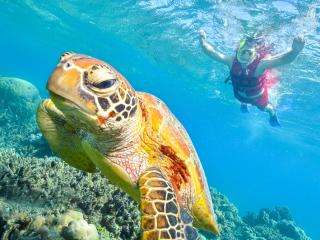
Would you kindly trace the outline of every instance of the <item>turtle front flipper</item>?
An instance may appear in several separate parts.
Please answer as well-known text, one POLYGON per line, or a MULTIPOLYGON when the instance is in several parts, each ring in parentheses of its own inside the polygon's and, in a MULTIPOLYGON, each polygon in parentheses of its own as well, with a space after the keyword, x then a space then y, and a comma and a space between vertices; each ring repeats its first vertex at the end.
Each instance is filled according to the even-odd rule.
POLYGON ((160 240, 164 239, 185 240, 196 240, 200 239, 196 229, 192 227, 192 218, 185 209, 180 207, 177 201, 173 188, 163 173, 157 168, 149 168, 140 176, 139 183, 141 202, 140 206, 141 216, 142 240, 160 240))
POLYGON ((70 165, 84 171, 89 172, 95 172, 96 167, 95 166, 86 155, 84 151, 81 146, 81 138, 77 135, 77 131, 65 121, 63 113, 56 108, 54 104, 50 99, 46 99, 40 103, 37 112, 37 121, 40 128, 49 145, 53 152, 54 152, 70 165))

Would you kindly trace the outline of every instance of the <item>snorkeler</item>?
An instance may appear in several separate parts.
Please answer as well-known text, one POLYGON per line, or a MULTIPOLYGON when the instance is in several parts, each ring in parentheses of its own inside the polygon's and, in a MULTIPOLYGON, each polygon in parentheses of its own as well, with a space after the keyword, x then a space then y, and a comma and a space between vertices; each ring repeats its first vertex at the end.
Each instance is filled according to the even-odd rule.
POLYGON ((240 101, 241 105, 240 110, 243 112, 248 112, 247 104, 251 104, 268 113, 270 117, 269 121, 272 126, 280 126, 275 107, 269 102, 268 95, 268 77, 274 77, 270 73, 270 69, 292 62, 303 49, 305 42, 302 37, 298 37, 294 38, 291 49, 283 53, 272 56, 269 55, 269 49, 263 43, 261 38, 255 36, 251 37, 244 37, 240 42, 235 54, 235 57, 228 56, 220 52, 207 42, 206 37, 206 33, 202 30, 200 30, 200 39, 202 47, 207 54, 214 59, 228 66, 230 70, 230 76, 226 81, 231 80, 233 87, 234 96, 240 101))

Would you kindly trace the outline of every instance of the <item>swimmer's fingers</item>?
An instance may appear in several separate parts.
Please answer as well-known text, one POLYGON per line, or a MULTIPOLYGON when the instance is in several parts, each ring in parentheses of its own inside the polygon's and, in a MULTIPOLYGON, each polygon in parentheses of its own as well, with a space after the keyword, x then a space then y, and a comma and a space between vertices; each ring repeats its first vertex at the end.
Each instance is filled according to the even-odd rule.
POLYGON ((305 38, 303 33, 302 33, 300 34, 295 38, 299 41, 305 43, 305 38))
POLYGON ((204 40, 206 39, 206 34, 204 30, 202 29, 200 29, 199 32, 200 37, 204 40))
POLYGON ((292 45, 292 49, 295 51, 296 51, 300 52, 303 48, 305 44, 305 41, 303 36, 298 36, 294 38, 292 45))

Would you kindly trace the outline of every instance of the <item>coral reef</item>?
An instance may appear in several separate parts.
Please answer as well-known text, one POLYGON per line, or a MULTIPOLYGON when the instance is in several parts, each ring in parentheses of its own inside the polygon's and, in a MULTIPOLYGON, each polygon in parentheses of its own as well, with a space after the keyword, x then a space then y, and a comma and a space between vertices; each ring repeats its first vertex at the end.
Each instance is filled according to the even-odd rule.
MULTIPOLYGON (((123 192, 112 184, 104 177, 100 173, 90 174, 80 171, 67 165, 57 158, 48 158, 22 157, 12 150, 2 149, 0 153, 0 195, 2 202, 0 200, 0 238, 9 230, 3 230, 11 227, 10 234, 17 234, 13 236, 24 236, 27 232, 31 236, 30 230, 36 236, 47 233, 49 237, 53 235, 49 219, 53 216, 61 216, 71 208, 83 213, 83 219, 96 225, 102 239, 109 239, 138 240, 140 235, 140 218, 137 204, 123 192), (42 221, 42 227, 35 228, 30 226, 42 221)), ((222 194, 211 188, 213 199, 221 230, 221 235, 218 239, 224 240, 310 240, 300 228, 296 226, 288 210, 284 208, 262 209, 258 215, 250 214, 242 218, 239 216, 237 208, 222 194)), ((70 237, 70 233, 76 229, 83 233, 88 227, 87 223, 82 221, 73 223, 59 235, 63 239, 80 239, 70 237)), ((203 232, 205 239, 217 239, 203 232)))
POLYGON ((8 77, 0 77, 0 147, 8 147, 15 148, 18 153, 31 156, 33 155, 38 156, 52 155, 37 126, 35 119, 35 113, 38 105, 41 99, 38 91, 36 87, 27 81, 18 78, 8 77))
MULTIPOLYGON (((37 88, 22 79, 1 77, 0 82, 0 220, 0 239, 7 240, 37 240, 41 239, 82 240, 136 240, 140 239, 140 216, 137 203, 132 200, 122 191, 109 182, 99 171, 93 174, 86 173, 69 166, 58 158, 53 156, 37 127, 34 114, 40 98, 37 88)), ((300 228, 296 226, 288 210, 284 208, 262 209, 257 215, 252 213, 242 218, 239 216, 237 208, 222 194, 211 188, 212 196, 221 231, 219 238, 203 233, 203 239, 236 240, 310 240, 300 228)))
POLYGON ((0 103, 2 108, 6 108, 10 113, 19 117, 18 121, 21 122, 28 121, 32 116, 37 106, 41 99, 40 98, 39 92, 37 88, 29 82, 18 78, 8 77, 0 77, 0 94, 1 98, 0 103))
POLYGON ((261 209, 257 216, 255 213, 249 213, 245 216, 241 218, 236 207, 231 203, 229 202, 228 198, 214 189, 211 189, 211 193, 213 201, 215 204, 215 212, 216 212, 221 230, 221 237, 216 238, 205 233, 206 239, 233 240, 311 240, 304 232, 304 231, 295 224, 287 208, 261 209))
MULTIPOLYGON (((2 149, 0 152, 0 196, 10 210, 16 214, 11 214, 11 222, 21 222, 20 215, 27 216, 29 220, 39 216, 60 215, 71 209, 78 210, 84 214, 84 219, 96 225, 100 232, 105 232, 104 235, 111 239, 138 239, 140 232, 140 226, 139 213, 137 204, 133 201, 123 192, 112 184, 104 177, 100 173, 90 174, 81 171, 69 166, 57 158, 50 157, 45 158, 25 157, 17 154, 14 150, 2 149)), ((0 204, 0 209, 4 208, 0 204)))
POLYGON ((83 218, 82 213, 75 211, 69 211, 59 216, 49 215, 46 217, 39 215, 32 219, 25 214, 15 213, 10 209, 7 204, 4 208, 3 203, 0 203, 0 207, 6 209, 0 211, 0 220, 1 224, 0 237, 4 240, 35 240, 44 239, 89 240, 96 240, 100 239, 96 227, 92 224, 88 224, 83 218))

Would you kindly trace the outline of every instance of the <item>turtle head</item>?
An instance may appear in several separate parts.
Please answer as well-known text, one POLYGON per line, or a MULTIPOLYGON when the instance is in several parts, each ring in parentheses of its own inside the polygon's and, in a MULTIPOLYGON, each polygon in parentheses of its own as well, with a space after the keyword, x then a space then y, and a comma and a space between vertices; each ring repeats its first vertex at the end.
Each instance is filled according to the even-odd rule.
POLYGON ((101 130, 116 129, 125 125, 131 119, 135 117, 137 110, 137 98, 134 90, 125 78, 110 65, 106 63, 88 56, 67 52, 62 55, 58 64, 48 80, 47 87, 50 93, 50 97, 59 110, 66 116, 67 120, 72 121, 72 125, 81 123, 86 126, 93 127, 101 130))

